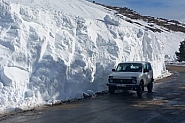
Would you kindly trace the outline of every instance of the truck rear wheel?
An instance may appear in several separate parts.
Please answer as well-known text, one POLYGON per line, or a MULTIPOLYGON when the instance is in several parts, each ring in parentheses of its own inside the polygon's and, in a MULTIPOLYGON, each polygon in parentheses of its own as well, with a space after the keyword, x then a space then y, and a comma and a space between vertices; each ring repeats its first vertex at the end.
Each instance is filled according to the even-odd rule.
POLYGON ((147 85, 147 89, 149 93, 151 93, 153 88, 153 81, 151 82, 147 85))

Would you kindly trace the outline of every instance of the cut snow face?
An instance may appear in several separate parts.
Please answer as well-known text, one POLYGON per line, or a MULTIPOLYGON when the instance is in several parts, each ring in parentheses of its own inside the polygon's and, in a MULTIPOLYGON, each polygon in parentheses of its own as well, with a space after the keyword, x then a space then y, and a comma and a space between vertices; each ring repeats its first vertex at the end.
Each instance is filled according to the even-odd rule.
MULTIPOLYGON (((164 42, 157 37, 156 34, 142 27, 129 23, 124 20, 114 16, 114 13, 104 9, 104 8, 83 0, 61 0, 55 1, 49 0, 45 1, 41 0, 34 1, 12 0, 6 1, 0 0, 0 70, 0 100, 1 112, 4 113, 11 111, 17 108, 25 109, 48 103, 54 103, 61 100, 67 100, 77 98, 83 98, 84 95, 91 95, 98 91, 102 91, 107 89, 106 85, 108 77, 112 70, 119 62, 130 61, 150 61, 154 69, 154 78, 156 78, 162 74, 165 70, 164 61, 164 42)), ((166 40, 166 36, 173 37, 172 33, 168 34, 159 34, 162 39, 166 40)))

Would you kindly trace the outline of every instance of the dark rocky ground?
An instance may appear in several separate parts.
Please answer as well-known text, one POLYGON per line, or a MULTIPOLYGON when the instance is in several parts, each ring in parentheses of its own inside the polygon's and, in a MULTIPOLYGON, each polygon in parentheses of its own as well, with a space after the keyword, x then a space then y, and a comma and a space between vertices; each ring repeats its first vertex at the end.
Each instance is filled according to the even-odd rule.
POLYGON ((138 13, 137 12, 130 9, 126 7, 121 7, 109 6, 97 3, 94 3, 102 6, 103 6, 107 9, 111 11, 114 10, 115 10, 115 15, 119 16, 120 18, 124 19, 121 15, 128 17, 126 20, 126 21, 130 23, 134 23, 141 26, 145 26, 138 22, 133 20, 142 20, 148 23, 147 27, 146 24, 145 27, 153 31, 154 32, 163 32, 163 30, 168 31, 182 32, 185 33, 185 24, 177 21, 175 20, 171 20, 162 18, 158 18, 149 16, 145 16, 138 13), (158 25, 160 27, 155 27, 154 24, 158 25))

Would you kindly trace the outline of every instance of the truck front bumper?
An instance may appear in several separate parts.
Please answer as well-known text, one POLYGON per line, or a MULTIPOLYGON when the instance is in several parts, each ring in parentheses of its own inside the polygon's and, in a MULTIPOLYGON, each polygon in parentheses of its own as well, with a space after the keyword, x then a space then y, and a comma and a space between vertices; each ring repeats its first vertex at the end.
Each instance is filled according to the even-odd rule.
POLYGON ((105 85, 112 87, 114 87, 116 89, 131 90, 137 90, 137 89, 139 85, 135 84, 122 84, 112 83, 108 83, 105 85))

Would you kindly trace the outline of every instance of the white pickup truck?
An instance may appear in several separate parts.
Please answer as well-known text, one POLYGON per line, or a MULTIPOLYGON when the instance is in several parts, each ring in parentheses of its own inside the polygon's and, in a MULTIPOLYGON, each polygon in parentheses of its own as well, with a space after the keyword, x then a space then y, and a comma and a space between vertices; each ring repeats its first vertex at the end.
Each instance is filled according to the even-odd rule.
POLYGON ((144 87, 147 87, 148 91, 148 92, 152 92, 153 86, 153 80, 154 82, 153 75, 153 71, 150 63, 149 62, 145 62, 139 61, 141 62, 129 62, 119 63, 116 69, 112 69, 113 73, 110 74, 108 80, 107 86, 108 86, 109 93, 112 94, 116 91, 114 90, 120 89, 129 90, 133 90, 137 91, 137 93, 138 97, 142 97, 142 94, 144 90, 144 87))

